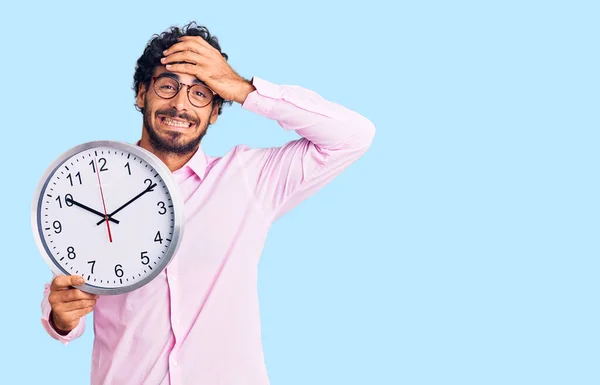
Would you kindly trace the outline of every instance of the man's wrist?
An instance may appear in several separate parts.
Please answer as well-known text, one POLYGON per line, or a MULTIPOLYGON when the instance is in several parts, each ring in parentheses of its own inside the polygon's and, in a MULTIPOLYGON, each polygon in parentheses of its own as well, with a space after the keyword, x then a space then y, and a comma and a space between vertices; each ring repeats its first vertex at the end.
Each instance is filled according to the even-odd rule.
POLYGON ((237 102, 241 104, 245 104, 244 103, 248 95, 256 90, 256 89, 250 80, 242 79, 240 82, 239 89, 236 93, 233 99, 236 103, 237 102))
POLYGON ((63 336, 64 336, 70 333, 72 331, 70 330, 65 330, 58 327, 54 321, 53 313, 51 310, 49 317, 49 322, 51 327, 59 334, 63 336))

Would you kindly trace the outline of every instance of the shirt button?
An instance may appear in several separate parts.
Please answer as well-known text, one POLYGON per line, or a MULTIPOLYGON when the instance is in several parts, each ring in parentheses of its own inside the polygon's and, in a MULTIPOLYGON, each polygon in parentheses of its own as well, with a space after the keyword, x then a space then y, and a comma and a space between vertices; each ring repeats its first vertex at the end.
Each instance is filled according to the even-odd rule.
POLYGON ((171 276, 171 281, 176 281, 176 276, 174 275, 171 276))
POLYGON ((175 359, 175 361, 173 361, 173 365, 175 368, 178 364, 178 363, 175 359))

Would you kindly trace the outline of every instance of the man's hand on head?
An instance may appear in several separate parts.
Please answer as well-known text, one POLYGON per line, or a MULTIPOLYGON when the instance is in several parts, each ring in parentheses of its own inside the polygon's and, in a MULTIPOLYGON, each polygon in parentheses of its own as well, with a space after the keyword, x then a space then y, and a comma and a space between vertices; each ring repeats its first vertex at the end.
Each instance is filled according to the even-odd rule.
POLYGON ((202 37, 196 36, 184 36, 179 38, 179 42, 173 45, 163 52, 164 56, 161 61, 169 71, 190 74, 202 81, 210 88, 219 95, 226 100, 232 100, 237 102, 243 104, 247 96, 255 90, 254 86, 247 80, 238 75, 227 62, 220 52, 205 41, 202 37))

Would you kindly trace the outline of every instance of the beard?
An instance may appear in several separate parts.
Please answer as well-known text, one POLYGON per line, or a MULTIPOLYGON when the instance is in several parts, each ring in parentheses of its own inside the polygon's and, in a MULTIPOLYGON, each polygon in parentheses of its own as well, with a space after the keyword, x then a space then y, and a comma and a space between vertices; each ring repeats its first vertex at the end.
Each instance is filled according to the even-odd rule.
MULTIPOLYGON (((151 122, 151 118, 152 112, 146 107, 143 114, 144 126, 149 136, 150 144, 157 150, 164 153, 170 153, 178 155, 185 155, 195 151, 206 133, 208 128, 208 121, 202 128, 197 136, 193 138, 185 140, 184 133, 178 132, 168 132, 161 135, 157 132, 151 122)), ((200 121, 185 113, 178 113, 172 109, 158 110, 154 112, 155 119, 158 119, 158 115, 169 116, 167 117, 183 119, 188 121, 199 127, 200 121)))

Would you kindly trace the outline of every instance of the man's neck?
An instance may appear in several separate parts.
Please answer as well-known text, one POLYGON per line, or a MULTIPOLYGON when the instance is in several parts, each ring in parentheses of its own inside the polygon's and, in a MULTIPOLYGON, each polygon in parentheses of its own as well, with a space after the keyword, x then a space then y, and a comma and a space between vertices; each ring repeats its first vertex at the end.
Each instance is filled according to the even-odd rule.
POLYGON ((151 144, 148 138, 144 135, 141 139, 139 145, 143 148, 149 151, 155 155, 164 162, 167 167, 173 172, 179 169, 185 165, 194 155, 196 151, 190 152, 189 154, 183 155, 162 152, 154 148, 151 144))

